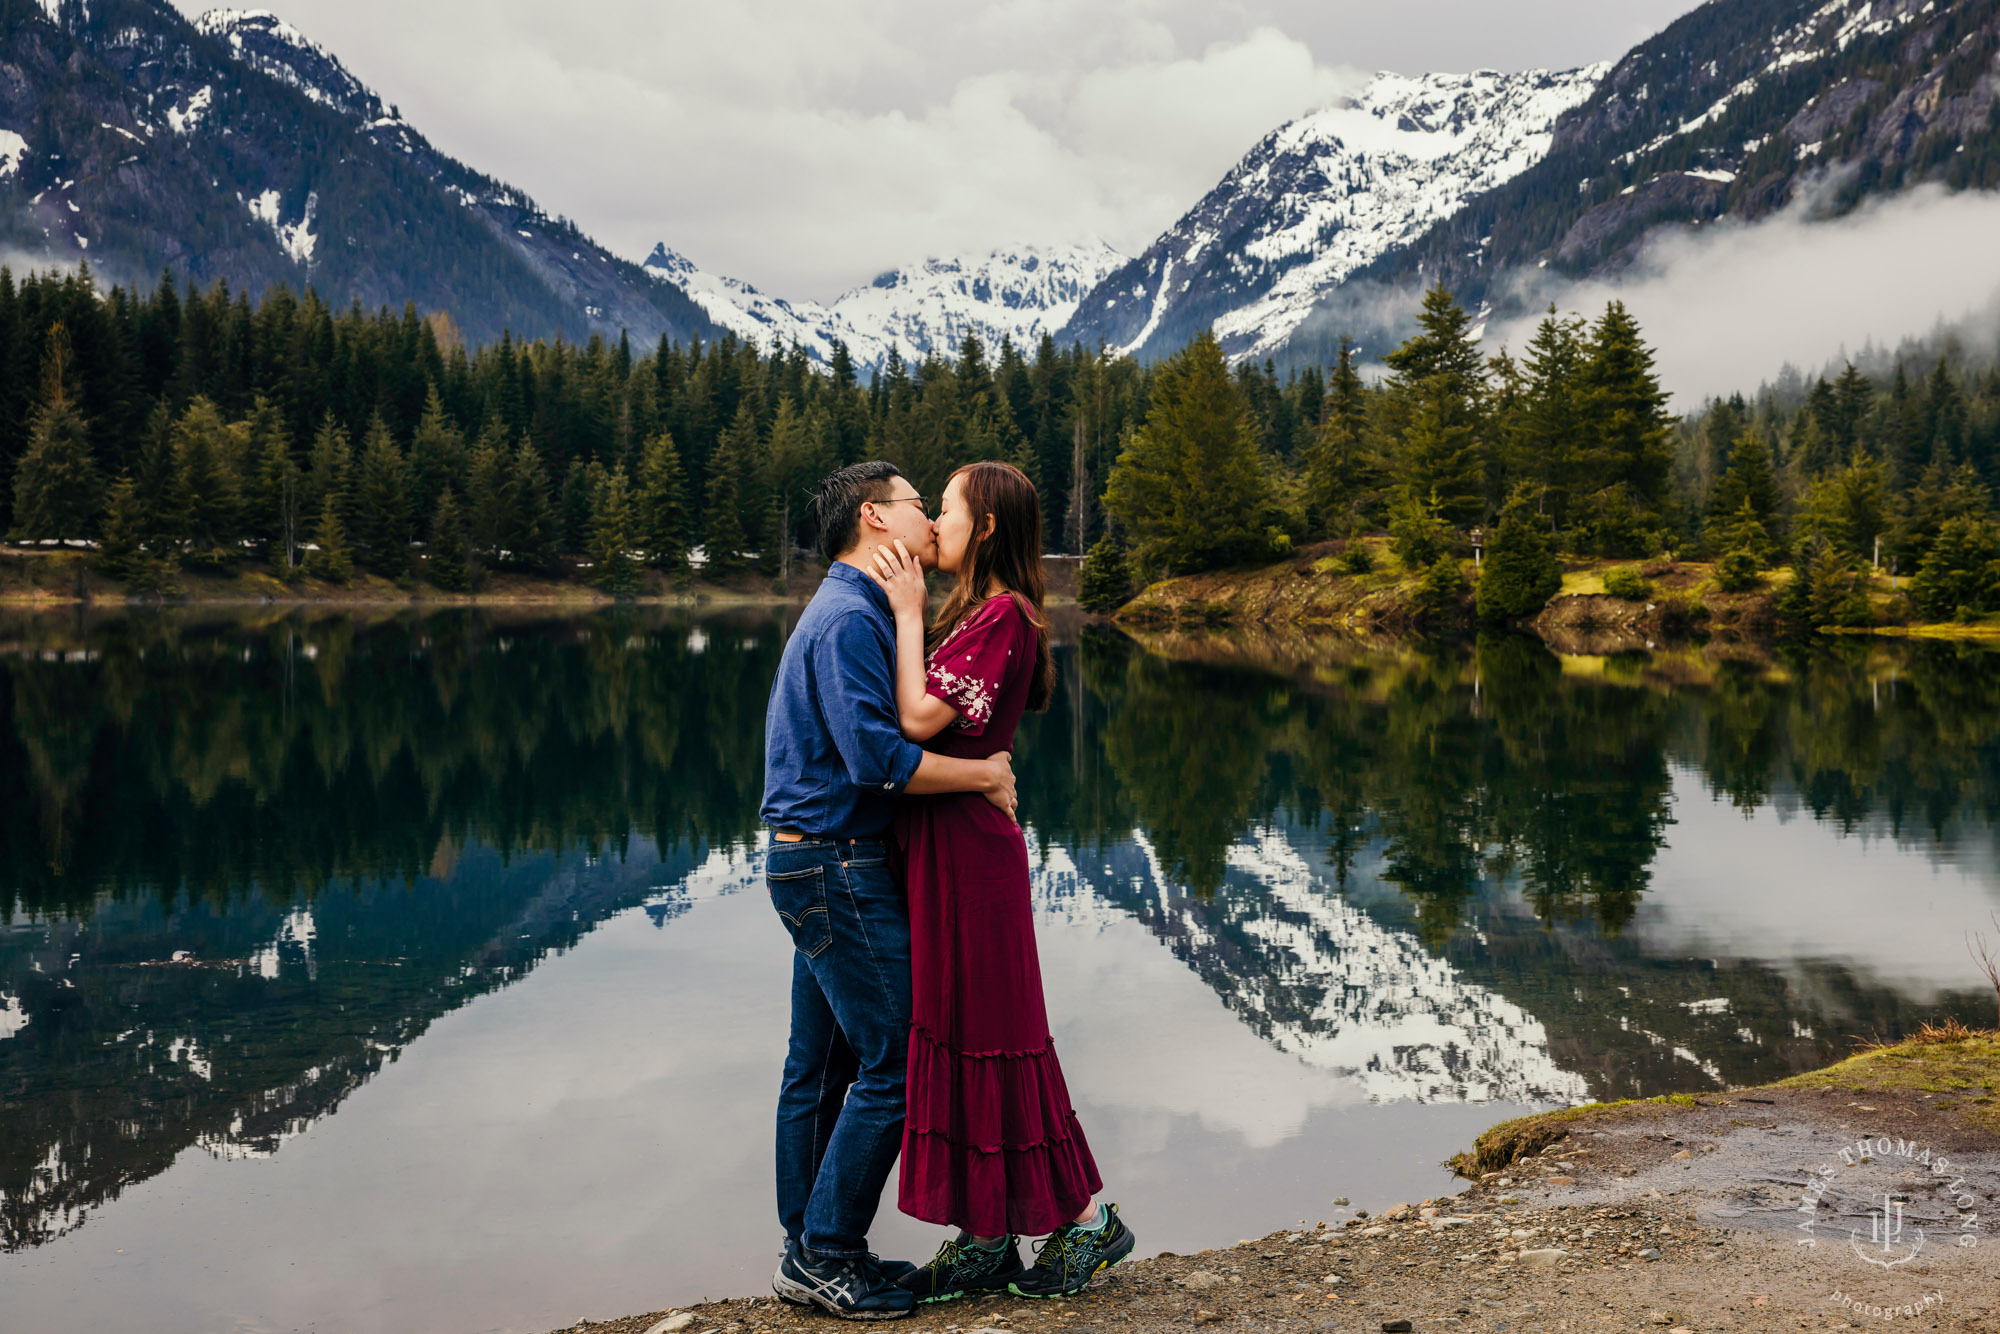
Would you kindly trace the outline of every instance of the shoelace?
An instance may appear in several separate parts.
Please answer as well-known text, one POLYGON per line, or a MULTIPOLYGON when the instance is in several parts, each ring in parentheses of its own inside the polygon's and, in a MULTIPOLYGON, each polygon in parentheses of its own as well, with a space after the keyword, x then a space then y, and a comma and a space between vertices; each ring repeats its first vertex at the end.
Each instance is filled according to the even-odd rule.
POLYGON ((963 1248, 954 1240, 947 1240, 941 1247, 938 1254, 926 1267, 942 1273, 959 1262, 963 1254, 963 1248))
POLYGON ((1065 1230, 1051 1235, 1035 1247, 1038 1266, 1052 1268, 1060 1264, 1059 1275, 1065 1284, 1070 1277, 1072 1253, 1071 1239, 1065 1230))

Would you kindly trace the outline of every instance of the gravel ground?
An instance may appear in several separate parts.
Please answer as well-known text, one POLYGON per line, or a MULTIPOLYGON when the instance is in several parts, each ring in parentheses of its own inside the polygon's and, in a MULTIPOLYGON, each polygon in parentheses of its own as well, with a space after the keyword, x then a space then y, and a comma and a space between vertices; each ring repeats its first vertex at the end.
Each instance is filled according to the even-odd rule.
MULTIPOLYGON (((1931 1095, 1769 1087, 1682 1103, 1647 1103, 1580 1109, 1555 1127, 1564 1137, 1447 1199, 1404 1203, 1189 1256, 1163 1254, 1117 1267, 1074 1301, 1039 1303, 1006 1296, 928 1307, 896 1327, 925 1334, 1102 1330, 1133 1334, 1214 1326, 1279 1330, 1665 1331, 1842 1329, 1876 1325, 1995 1334, 2000 1328, 2000 1136, 1935 1107, 1931 1095), (1883 1191, 1903 1195, 1905 1233, 1893 1251, 1875 1246, 1869 1209, 1883 1191), (1878 1257, 1904 1255, 1920 1226, 1925 1240, 1910 1259, 1890 1267, 1878 1257)), ((588 1325, 598 1334, 702 1334, 779 1334, 835 1327, 830 1318, 756 1296, 588 1325)))

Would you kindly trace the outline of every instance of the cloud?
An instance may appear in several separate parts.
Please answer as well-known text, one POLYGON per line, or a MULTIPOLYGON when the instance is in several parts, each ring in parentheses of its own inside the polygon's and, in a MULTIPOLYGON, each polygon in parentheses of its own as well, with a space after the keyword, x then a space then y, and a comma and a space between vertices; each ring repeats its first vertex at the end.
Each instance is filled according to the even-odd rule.
POLYGON ((629 0, 551 6, 544 0, 263 0, 344 62, 446 151, 525 190, 617 251, 637 259, 661 239, 701 264, 788 297, 829 298, 885 269, 922 258, 1024 242, 1102 240, 1135 254, 1208 190, 1263 135, 1359 82, 1358 70, 1569 65, 1614 55, 1691 2, 1646 0, 1608 7, 1586 0, 1416 0, 1392 8, 1356 0, 997 0, 947 7, 910 0, 749 0, 725 5, 629 0))
MULTIPOLYGON (((2000 193, 1946 191, 1926 185, 1895 197, 1877 198, 1842 218, 1815 220, 1817 198, 1806 196, 1764 221, 1661 233, 1650 242, 1634 270, 1618 280, 1577 283, 1535 297, 1534 304, 1594 315, 1612 298, 1625 302, 1656 351, 1657 369, 1678 410, 1687 411, 1708 396, 1754 390, 1790 364, 1816 367, 1841 355, 1929 333, 1940 323, 1966 323, 1991 335, 1993 302, 2000 285, 2000 193)), ((1506 344, 1518 352, 1531 336, 1537 315, 1487 330, 1488 345, 1506 344)))

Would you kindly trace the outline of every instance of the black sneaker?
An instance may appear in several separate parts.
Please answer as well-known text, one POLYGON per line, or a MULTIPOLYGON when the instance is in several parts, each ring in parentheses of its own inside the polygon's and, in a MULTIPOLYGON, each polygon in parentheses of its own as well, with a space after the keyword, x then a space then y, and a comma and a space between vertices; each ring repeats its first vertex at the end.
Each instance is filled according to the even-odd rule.
POLYGON ((912 1313, 915 1303, 912 1293, 885 1278, 880 1262, 872 1254, 853 1258, 811 1255, 803 1246, 789 1245, 772 1281, 773 1291, 782 1299, 793 1304, 814 1306, 845 1320, 881 1320, 905 1318, 912 1313))
POLYGON ((956 1239, 946 1241, 932 1260, 895 1280, 902 1287, 911 1292, 919 1303, 936 1303, 963 1297, 972 1292, 1004 1290, 1010 1281, 1025 1274, 1026 1270, 1018 1253, 1017 1238, 1009 1236, 1003 1246, 991 1251, 973 1243, 971 1234, 961 1231, 956 1239))
POLYGON ((1062 1227, 1037 1246, 1037 1264, 1025 1274, 1009 1283, 1010 1293, 1029 1298, 1067 1297, 1080 1293, 1097 1273, 1125 1259, 1135 1247, 1135 1237, 1119 1216, 1117 1204, 1105 1205, 1106 1222, 1097 1230, 1086 1230, 1073 1222, 1062 1227))

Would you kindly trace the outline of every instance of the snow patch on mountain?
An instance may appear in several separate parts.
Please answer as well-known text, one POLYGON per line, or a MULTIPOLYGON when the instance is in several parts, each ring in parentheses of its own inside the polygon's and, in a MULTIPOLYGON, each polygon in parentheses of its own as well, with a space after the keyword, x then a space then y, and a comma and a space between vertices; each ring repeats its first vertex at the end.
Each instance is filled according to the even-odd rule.
POLYGON ((833 311, 851 327, 871 333, 897 346, 905 357, 919 358, 931 351, 952 355, 970 333, 992 351, 1004 336, 1026 350, 1067 324, 1085 295, 1126 258, 1101 241, 1069 246, 1020 246, 996 251, 975 259, 928 259, 913 268, 893 270, 835 300, 833 311))
POLYGON ((269 190, 246 203, 252 215, 271 227, 281 246, 294 261, 302 266, 310 265, 318 239, 312 229, 318 206, 317 192, 308 193, 302 217, 296 222, 286 224, 281 213, 281 197, 277 190, 269 190))
POLYGON ((866 360, 864 340, 825 307, 807 300, 795 304, 766 294, 746 283, 706 271, 660 242, 644 262, 643 268, 656 280, 676 284, 718 324, 743 339, 754 341, 768 351, 800 344, 814 361, 823 364, 831 359, 835 339, 845 340, 856 360, 866 360))
POLYGON ((0 130, 0 181, 15 175, 27 151, 27 143, 23 136, 11 130, 0 130))
POLYGON ((380 118, 383 108, 379 96, 353 76, 331 53, 270 11, 220 8, 205 12, 193 22, 197 30, 226 44, 235 59, 303 93, 310 101, 364 120, 380 118))
POLYGON ((1136 260, 1087 297, 1068 333, 1087 342, 1103 336, 1121 351, 1137 353, 1159 334, 1175 341, 1210 323, 1233 357, 1265 356, 1285 341, 1327 291, 1366 265, 1460 211, 1468 199, 1524 172, 1548 154, 1557 117, 1586 101, 1610 67, 1609 63, 1563 72, 1436 74, 1414 77, 1381 72, 1360 93, 1282 126, 1254 147, 1209 194, 1136 260))
POLYGON ((175 135, 184 136, 192 132, 206 116, 213 103, 213 86, 205 85, 190 96, 184 105, 170 105, 164 113, 175 135))
POLYGON ((990 353, 1006 338, 1027 350, 1068 323, 1083 297, 1125 258, 1099 241, 1079 245, 1015 246, 974 258, 932 258, 909 268, 890 271, 836 299, 831 305, 773 297, 740 280, 711 274, 661 243, 644 264, 658 279, 678 285, 721 325, 769 349, 799 343, 816 362, 829 361, 836 341, 844 343, 857 368, 864 373, 880 366, 893 348, 906 361, 920 361, 929 354, 955 355, 968 334, 977 337, 990 353))

